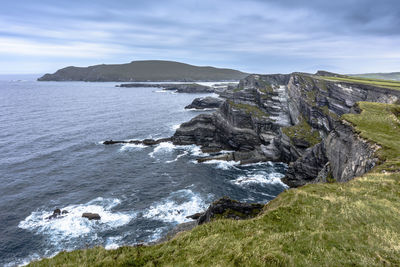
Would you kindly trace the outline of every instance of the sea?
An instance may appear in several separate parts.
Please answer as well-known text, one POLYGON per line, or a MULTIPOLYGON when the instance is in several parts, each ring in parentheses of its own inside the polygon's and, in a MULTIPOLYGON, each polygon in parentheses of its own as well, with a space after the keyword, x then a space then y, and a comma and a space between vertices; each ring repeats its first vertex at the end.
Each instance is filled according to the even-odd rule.
POLYGON ((62 251, 102 246, 108 249, 115 249, 120 246, 154 242, 179 224, 190 221, 186 216, 205 210, 210 203, 223 196, 246 202, 267 203, 287 188, 281 181, 287 168, 285 164, 268 162, 241 166, 238 162, 213 161, 205 163, 197 163, 196 159, 207 155, 196 145, 178 146, 165 142, 153 147, 129 144, 103 145, 104 140, 123 140, 171 137, 180 124, 202 113, 214 111, 200 111, 183 109, 195 98, 214 94, 184 94, 153 88, 130 88, 116 87, 117 83, 61 82, 37 82, 34 76, 0 76, 0 266, 23 265, 40 258, 53 256, 62 251), (69 211, 60 218, 51 220, 47 219, 56 208, 69 211), (98 213, 102 218, 98 221, 82 218, 84 212, 98 213))

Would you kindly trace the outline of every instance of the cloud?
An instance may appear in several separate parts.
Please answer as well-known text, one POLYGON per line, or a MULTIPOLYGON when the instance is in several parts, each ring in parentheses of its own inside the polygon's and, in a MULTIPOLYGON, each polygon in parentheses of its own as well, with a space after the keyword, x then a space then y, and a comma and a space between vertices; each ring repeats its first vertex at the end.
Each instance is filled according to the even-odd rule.
MULTIPOLYGON (((5 0, 0 11, 0 57, 15 57, 28 56, 26 65, 39 66, 28 62, 43 62, 43 67, 38 67, 38 72, 50 72, 55 70, 47 69, 56 61, 62 66, 74 61, 76 65, 87 65, 99 63, 128 62, 135 59, 166 59, 183 61, 187 63, 237 68, 251 72, 283 72, 311 70, 317 66, 329 66, 331 71, 353 72, 376 71, 395 71, 400 69, 400 2, 392 0, 375 1, 369 0, 340 0, 334 1, 306 0, 289 0, 273 1, 259 0, 181 1, 173 0, 157 1, 153 0, 147 1, 79 1, 75 0, 59 2, 43 0, 33 2, 26 0, 15 1, 5 0)), ((23 69, 25 65, 18 61, 18 67, 23 69)))

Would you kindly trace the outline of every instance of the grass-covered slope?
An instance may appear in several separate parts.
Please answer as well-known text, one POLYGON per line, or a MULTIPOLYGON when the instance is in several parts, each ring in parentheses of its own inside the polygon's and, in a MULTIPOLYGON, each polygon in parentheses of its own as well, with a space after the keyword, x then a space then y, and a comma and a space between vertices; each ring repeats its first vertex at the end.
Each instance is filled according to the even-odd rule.
POLYGON ((400 72, 393 72, 389 73, 373 73, 357 74, 353 74, 349 76, 368 78, 377 79, 391 80, 395 80, 400 81, 400 72))
POLYGON ((262 214, 254 219, 239 221, 223 219, 199 226, 191 231, 179 235, 171 241, 154 246, 122 247, 116 250, 107 251, 100 247, 61 253, 53 258, 31 263, 32 266, 193 266, 231 266, 235 265, 252 266, 359 266, 400 265, 400 124, 399 120, 400 106, 372 103, 360 103, 361 114, 343 115, 344 119, 353 124, 362 137, 382 146, 378 153, 383 164, 371 172, 346 183, 314 184, 307 185, 300 188, 287 190, 266 205, 262 214))

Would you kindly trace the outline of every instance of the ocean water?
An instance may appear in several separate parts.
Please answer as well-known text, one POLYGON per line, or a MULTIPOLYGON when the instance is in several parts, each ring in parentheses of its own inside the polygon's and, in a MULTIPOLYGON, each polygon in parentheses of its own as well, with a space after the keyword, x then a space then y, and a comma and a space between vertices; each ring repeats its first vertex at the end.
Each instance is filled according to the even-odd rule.
POLYGON ((108 249, 156 240, 179 223, 189 221, 186 216, 204 210, 213 201, 222 196, 228 196, 238 200, 252 202, 267 202, 286 188, 280 181, 287 167, 283 164, 264 163, 241 166, 234 162, 214 161, 202 164, 196 163, 196 158, 205 156, 197 146, 176 146, 166 142, 153 147, 126 144, 105 146, 99 143, 107 139, 119 140, 170 137, 181 123, 189 120, 202 112, 183 109, 196 97, 206 96, 211 94, 177 94, 173 92, 164 92, 157 88, 115 88, 116 83, 52 82, 38 82, 31 80, 3 79, 0 85, 0 265, 13 266, 43 257, 50 257, 63 250, 70 250, 102 245, 108 249), (57 208, 69 211, 63 218, 51 220, 45 219, 57 208), (101 214, 101 221, 89 221, 81 217, 83 212, 92 212, 101 214))

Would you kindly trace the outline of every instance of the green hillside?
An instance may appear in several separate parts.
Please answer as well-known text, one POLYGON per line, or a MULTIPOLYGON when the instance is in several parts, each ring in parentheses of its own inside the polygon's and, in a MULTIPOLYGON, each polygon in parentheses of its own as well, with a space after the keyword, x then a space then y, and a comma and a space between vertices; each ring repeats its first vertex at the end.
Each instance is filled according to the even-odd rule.
POLYGON ((148 61, 133 61, 130 63, 124 64, 104 65, 106 64, 86 67, 67 67, 59 70, 53 74, 46 74, 38 79, 40 81, 83 81, 104 82, 108 81, 127 82, 138 81, 136 82, 157 81, 212 81, 239 80, 247 76, 248 74, 236 70, 210 67, 206 66, 203 67, 170 61, 150 60, 148 61))

